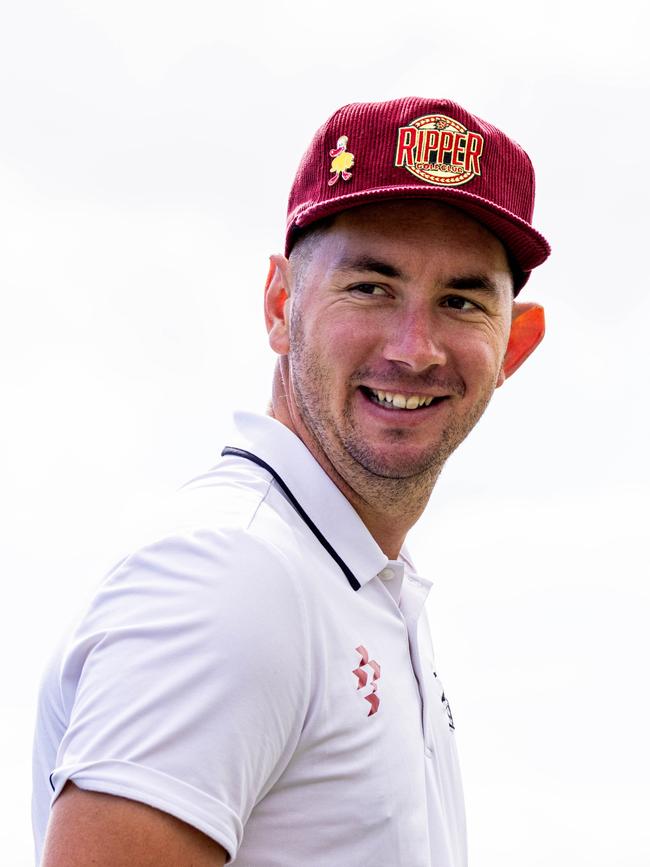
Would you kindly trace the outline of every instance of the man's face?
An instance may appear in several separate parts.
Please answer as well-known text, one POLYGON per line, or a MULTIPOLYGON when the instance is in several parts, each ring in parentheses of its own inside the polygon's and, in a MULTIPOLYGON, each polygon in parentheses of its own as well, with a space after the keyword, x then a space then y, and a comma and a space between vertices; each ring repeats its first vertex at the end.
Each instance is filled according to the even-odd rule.
POLYGON ((474 426, 503 378, 501 370, 511 322, 512 282, 503 245, 488 230, 458 210, 431 202, 396 202, 365 206, 342 213, 325 233, 314 240, 311 255, 295 276, 300 283, 290 302, 289 384, 287 398, 292 416, 298 414, 309 435, 344 479, 359 468, 375 476, 404 479, 439 472, 447 457, 474 426))

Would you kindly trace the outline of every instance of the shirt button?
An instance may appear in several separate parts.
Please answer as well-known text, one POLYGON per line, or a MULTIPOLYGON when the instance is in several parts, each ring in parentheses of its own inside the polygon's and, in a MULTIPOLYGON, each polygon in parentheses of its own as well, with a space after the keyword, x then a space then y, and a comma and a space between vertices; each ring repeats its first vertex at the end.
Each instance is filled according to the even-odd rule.
POLYGON ((393 579, 395 574, 393 569, 387 567, 380 571, 378 577, 383 581, 388 581, 393 579))

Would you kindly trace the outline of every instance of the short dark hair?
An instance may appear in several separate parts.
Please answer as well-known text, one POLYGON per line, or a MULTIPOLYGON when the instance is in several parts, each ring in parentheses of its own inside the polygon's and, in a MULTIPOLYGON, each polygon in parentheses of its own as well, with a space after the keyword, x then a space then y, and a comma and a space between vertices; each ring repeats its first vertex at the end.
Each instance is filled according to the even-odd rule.
POLYGON ((294 240, 288 257, 295 277, 296 289, 300 290, 302 282, 302 276, 312 257, 315 247, 318 242, 334 223, 337 215, 331 215, 323 218, 311 224, 299 233, 294 240))

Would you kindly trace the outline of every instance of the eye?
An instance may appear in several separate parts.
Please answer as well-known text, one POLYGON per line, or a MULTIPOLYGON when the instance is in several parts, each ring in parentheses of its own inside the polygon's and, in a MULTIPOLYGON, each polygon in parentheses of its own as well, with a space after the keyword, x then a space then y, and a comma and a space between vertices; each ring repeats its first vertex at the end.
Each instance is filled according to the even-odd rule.
POLYGON ((443 300, 443 306, 445 306, 455 310, 466 311, 477 310, 481 309, 478 304, 463 296, 449 296, 443 300))
POLYGON ((362 284, 357 284, 351 287, 351 291, 359 292, 364 295, 369 295, 386 296, 387 294, 386 289, 377 284, 369 283, 360 283, 362 284))

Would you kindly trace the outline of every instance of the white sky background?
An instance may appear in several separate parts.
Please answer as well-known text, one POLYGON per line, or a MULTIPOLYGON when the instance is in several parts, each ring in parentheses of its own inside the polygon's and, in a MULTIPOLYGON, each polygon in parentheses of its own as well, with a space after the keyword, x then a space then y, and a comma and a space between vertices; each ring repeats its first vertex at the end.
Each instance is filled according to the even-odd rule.
POLYGON ((524 145, 538 169, 536 224, 554 245, 553 257, 532 277, 521 298, 545 304, 548 336, 537 353, 497 395, 477 430, 451 460, 410 543, 421 573, 435 580, 430 607, 438 664, 454 714, 466 792, 473 867, 646 867, 650 862, 649 658, 647 324, 648 87, 650 80, 641 5, 628 0, 602 8, 548 1, 529 11, 520 3, 288 3, 59 2, 7 3, 0 14, 0 340, 3 605, 1 625, 3 780, 0 802, 0 861, 19 867, 33 863, 29 816, 31 742, 37 681, 56 640, 109 567, 120 527, 146 504, 217 462, 233 407, 264 411, 274 358, 266 343, 260 303, 269 253, 282 250, 286 196, 299 159, 316 127, 344 102, 414 95, 448 96, 501 127, 524 145))

